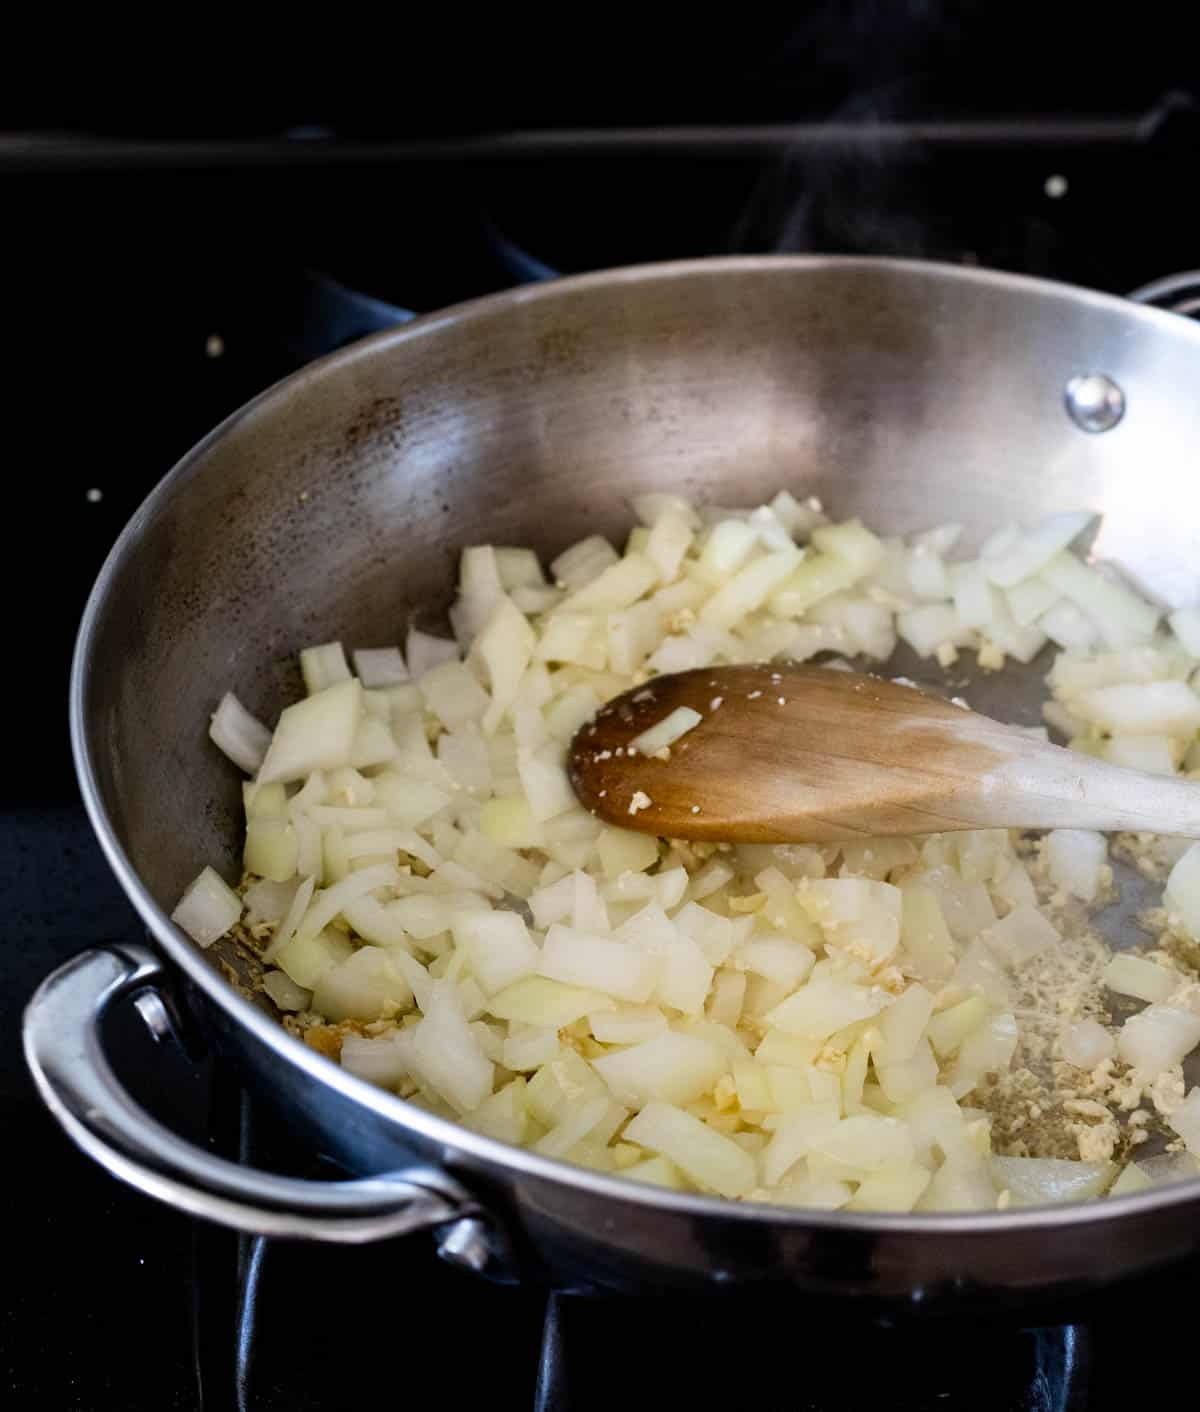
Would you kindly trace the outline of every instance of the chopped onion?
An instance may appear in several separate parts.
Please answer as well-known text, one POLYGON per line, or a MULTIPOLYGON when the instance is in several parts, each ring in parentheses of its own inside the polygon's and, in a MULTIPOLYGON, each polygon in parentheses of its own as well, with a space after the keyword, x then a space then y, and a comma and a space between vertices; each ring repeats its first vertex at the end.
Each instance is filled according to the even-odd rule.
POLYGON ((301 779, 315 771, 332 769, 349 764, 362 712, 362 686, 357 680, 351 679, 331 686, 286 708, 281 715, 258 775, 258 783, 288 783, 301 779))
POLYGON ((649 999, 658 977, 658 964, 655 958, 627 944, 578 931, 555 923, 547 932, 540 960, 539 973, 546 978, 598 991, 616 998, 641 1003, 649 999))
MULTIPOLYGON (((977 649, 984 669, 1033 658, 1049 635, 1063 647, 1050 673, 1046 720, 1078 750, 1165 775, 1199 766, 1200 609, 1173 614, 1173 637, 1154 637, 1159 614, 1103 567, 1086 566, 1065 547, 1091 517, 1065 516, 991 536, 977 559, 950 564, 958 526, 883 542, 857 521, 831 524, 819 506, 782 492, 768 506, 698 511, 676 496, 643 496, 623 554, 593 535, 554 560, 552 588, 530 549, 482 544, 464 550, 451 620, 458 643, 410 630, 404 646, 356 650, 354 679, 336 642, 303 653, 307 699, 287 709, 270 735, 229 696, 216 709, 212 737, 257 778, 244 788, 247 925, 274 929, 263 986, 282 1008, 307 1008, 338 1027, 344 1067, 484 1134, 592 1168, 666 1186, 830 1210, 994 1210, 990 1119, 960 1101, 1014 1059, 1018 987, 1008 975, 1058 944, 1058 934, 1008 833, 997 830, 808 847, 692 845, 604 826, 577 803, 565 767, 567 744, 606 701, 661 672, 820 653, 887 659, 899 638, 948 667, 961 647, 977 649)), ((1200 1017, 1170 1005, 1175 974, 1139 958, 1117 957, 1105 977, 1114 989, 1152 1002, 1122 1028, 1117 1053, 1150 1081, 1200 1041, 1200 1017)), ((1041 859, 1053 887, 1088 904, 1103 898, 1108 878, 1103 837, 1062 829, 1044 839, 1041 859)), ((1014 1167, 1007 1201, 1089 1195, 1108 1180, 1073 1164, 1014 1167)), ((1200 853, 1155 844, 1154 859, 1174 865, 1166 900, 1173 922, 1200 934, 1200 853)), ((1113 1033, 1094 1021, 1062 1022, 1056 1055, 1088 1070, 1111 1056, 1113 1033)), ((701 720, 701 709, 673 711, 632 743, 644 754, 668 753, 701 720)), ((221 917, 206 918, 200 936, 240 916, 240 901, 221 883, 221 917)), ((1121 1189, 1158 1179, 1150 1159, 1123 1175, 1121 1189)), ((1187 1103, 1177 1119, 1181 1136, 1193 1136, 1187 1103)))
POLYGON ((355 649, 352 654, 355 672, 365 688, 385 688, 404 684, 410 680, 409 672, 399 648, 394 646, 374 649, 355 649))
POLYGON ((1108 1162, 1088 1162, 1050 1158, 1004 1157, 996 1156, 991 1159, 992 1176, 999 1190, 1009 1191, 1013 1206, 1033 1206, 1079 1200, 1102 1193, 1115 1176, 1115 1164, 1108 1162))
POLYGON ((1191 1155, 1200 1155, 1200 1087, 1193 1087, 1182 1102, 1166 1119, 1168 1126, 1183 1139, 1191 1155))
POLYGON ((1192 936, 1200 938, 1200 842, 1190 846, 1174 865, 1167 881, 1165 899, 1169 908, 1179 913, 1185 926, 1192 936))
POLYGON ((1003 920, 997 922, 983 933, 985 942, 995 955, 1011 967, 1016 968, 1024 964, 1048 947, 1058 943, 1061 939, 1058 931, 1035 907, 1023 905, 1013 909, 1003 920))
POLYGON ((351 675, 342 645, 339 641, 303 649, 299 655, 301 671, 308 694, 314 695, 336 684, 348 681, 351 675))
POLYGON ((728 1070, 728 1061, 722 1051, 699 1037, 673 1032, 666 1032, 593 1060, 592 1066, 605 1081, 618 1101, 638 1108, 655 1099, 680 1106, 693 1101, 712 1089, 718 1078, 728 1070))
POLYGON ((1114 992, 1152 1003, 1165 1001, 1175 988, 1178 977, 1169 970, 1145 959, 1127 954, 1117 954, 1109 962, 1103 974, 1104 984, 1114 992))
POLYGON ((1200 1042, 1200 1017, 1188 1011, 1163 1004, 1150 1004, 1145 1010, 1127 1019, 1122 1026, 1117 1043, 1118 1057, 1150 1079, 1180 1063, 1200 1042))
POLYGON ((1094 515, 1084 512, 1050 515, 1006 550, 988 559, 986 572, 991 582, 1002 587, 1012 587, 1044 568, 1052 558, 1064 549, 1094 521, 1094 515))
POLYGON ((728 1197, 745 1196, 757 1182, 757 1166, 753 1158, 729 1138, 717 1132, 692 1115, 674 1106, 658 1101, 647 1104, 630 1122, 624 1132, 625 1140, 667 1157, 698 1186, 728 1197))
POLYGON ((180 902, 171 915, 171 919, 202 948, 207 948, 227 932, 240 919, 242 912, 242 900, 211 867, 206 866, 184 892, 180 902))
POLYGON ((248 774, 254 775, 261 767, 271 741, 271 732, 249 712, 232 692, 225 692, 211 718, 209 736, 230 760, 248 774))
POLYGON ((406 640, 404 655, 411 678, 418 681, 439 664, 459 659, 459 647, 454 641, 434 636, 415 628, 410 628, 406 640))
POLYGON ((1091 1070, 1115 1053, 1115 1042, 1111 1033, 1097 1021, 1088 1019, 1078 1022, 1070 1026, 1063 1035, 1061 1043, 1062 1057, 1069 1063, 1085 1070, 1091 1070))
POLYGON ((643 755, 654 755, 659 749, 668 748, 689 731, 699 724, 703 718, 700 713, 689 707, 678 707, 654 725, 633 739, 630 747, 643 755))

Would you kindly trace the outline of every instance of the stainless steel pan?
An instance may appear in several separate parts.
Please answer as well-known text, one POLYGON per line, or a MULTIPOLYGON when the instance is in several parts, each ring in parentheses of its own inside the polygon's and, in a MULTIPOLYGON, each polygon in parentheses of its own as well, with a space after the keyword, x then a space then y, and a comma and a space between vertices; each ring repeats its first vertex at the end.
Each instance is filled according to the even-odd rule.
MULTIPOLYGON (((471 1134, 359 1081, 287 1036, 270 1015, 242 997, 166 918, 185 884, 208 859, 236 874, 240 783, 205 737, 209 711, 228 684, 267 718, 297 689, 287 662, 299 645, 337 637, 361 645, 392 642, 409 614, 443 606, 458 549, 478 540, 530 544, 549 554, 588 531, 623 532, 629 495, 652 486, 719 503, 756 503, 784 483, 893 533, 958 519, 975 539, 1007 520, 1087 505, 1107 515, 1096 548, 1169 603, 1197 597, 1200 562, 1200 328, 1181 318, 1110 297, 1010 276, 901 262, 827 258, 743 258, 615 271, 515 291, 421 319, 311 366, 232 417, 175 467, 132 519, 101 573, 79 633, 70 718, 81 789, 101 844, 157 947, 89 951, 49 978, 30 1004, 25 1049, 43 1097, 75 1140, 120 1177, 181 1208, 244 1229, 353 1242, 434 1226, 447 1256, 483 1271, 621 1289, 761 1284, 931 1304, 977 1294, 1006 1301, 1084 1290, 1189 1253, 1200 1243, 1200 1183, 1189 1183, 1095 1205, 964 1216, 813 1214, 667 1193, 552 1162, 471 1134), (160 1032, 182 1006, 304 1136, 365 1179, 319 1186, 230 1166, 179 1141, 128 1100, 103 1057, 102 1016, 132 998, 160 1032)), ((1039 663, 1022 683, 1006 675, 973 697, 983 707, 1032 720, 1041 692, 1039 663)))

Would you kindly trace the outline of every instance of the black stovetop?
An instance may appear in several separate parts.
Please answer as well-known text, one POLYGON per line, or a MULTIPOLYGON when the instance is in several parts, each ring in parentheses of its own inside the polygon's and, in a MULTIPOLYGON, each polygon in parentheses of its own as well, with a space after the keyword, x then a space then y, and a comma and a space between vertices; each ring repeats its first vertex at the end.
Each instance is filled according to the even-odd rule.
MULTIPOLYGON (((5 410, 12 605, 6 617, 12 742, 0 788, 0 895, 8 960, 0 1006, 0 1126, 6 1146, 12 1241, 0 1277, 0 1400, 6 1408, 138 1412, 351 1408, 385 1397, 511 1407, 738 1405, 750 1396, 765 1407, 990 1409, 1118 1406, 1134 1374, 1152 1391, 1144 1351, 1183 1343, 1190 1302, 1174 1282, 1115 1292, 1070 1321, 1034 1333, 949 1323, 873 1329, 848 1309, 683 1301, 549 1301, 538 1291, 490 1286, 439 1263, 424 1236, 371 1249, 323 1249, 250 1241, 197 1225, 121 1187, 69 1147, 34 1097, 18 1055, 19 1010, 40 977, 84 945, 138 936, 132 913, 101 859, 76 797, 66 743, 65 680, 73 631, 90 582, 123 522, 175 458, 230 410, 319 351, 372 325, 381 312, 347 300, 331 280, 420 311, 546 273, 661 257, 744 250, 813 249, 937 256, 1064 278, 1117 292, 1200 261, 1200 219, 1179 206, 1195 160, 1193 119, 1177 105, 1151 119, 1134 112, 1076 124, 875 129, 865 141, 835 130, 718 129, 455 142, 343 145, 330 133, 269 142, 252 151, 227 142, 169 153, 170 147, 0 146, 7 276, 5 343, 22 370, 5 410)), ((132 1021, 115 1039, 124 1072, 154 1110, 215 1148, 302 1172, 313 1167, 216 1065, 195 1069, 156 1051, 132 1021)))

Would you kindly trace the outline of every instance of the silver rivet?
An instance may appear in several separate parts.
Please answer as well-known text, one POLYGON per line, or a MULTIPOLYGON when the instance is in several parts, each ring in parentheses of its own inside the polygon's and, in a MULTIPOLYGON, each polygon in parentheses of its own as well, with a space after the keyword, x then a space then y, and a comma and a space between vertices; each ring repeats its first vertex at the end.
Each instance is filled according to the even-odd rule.
POLYGON ((146 989, 134 996, 134 1004, 144 1022, 155 1040, 161 1042, 174 1036, 174 1027, 169 1013, 162 999, 156 992, 146 989))
POLYGON ((463 1217, 442 1229, 437 1238, 437 1251, 440 1257, 447 1262, 479 1274, 486 1270, 492 1258, 492 1250, 487 1229, 483 1222, 474 1217, 463 1217))
POLYGON ((1051 199, 1060 199, 1067 194, 1069 187, 1067 178, 1061 174, 1052 174, 1046 178, 1043 189, 1046 196, 1051 199))
POLYGON ((100 502, 103 498, 103 494, 102 490, 96 487, 91 487, 86 492, 86 500, 90 503, 95 504, 100 502))
POLYGON ((225 348, 224 340, 221 335, 214 333, 207 337, 205 345, 205 353, 208 358, 213 359, 219 358, 224 354, 225 348))
POLYGON ((1110 430, 1120 422, 1125 412, 1125 396, 1119 385, 1102 372, 1075 375, 1067 383, 1064 396, 1064 405, 1073 422, 1082 430, 1089 433, 1100 433, 1110 430))

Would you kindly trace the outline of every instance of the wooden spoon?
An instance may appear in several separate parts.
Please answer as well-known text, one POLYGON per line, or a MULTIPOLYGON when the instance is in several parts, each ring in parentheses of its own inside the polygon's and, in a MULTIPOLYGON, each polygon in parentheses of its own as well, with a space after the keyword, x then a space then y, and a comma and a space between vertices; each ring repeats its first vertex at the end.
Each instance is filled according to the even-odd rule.
POLYGON ((769 665, 709 668, 660 677, 609 702, 573 739, 567 761, 572 784, 584 806, 611 825, 672 838, 753 843, 814 842, 995 827, 1128 830, 1200 836, 1200 790, 1192 783, 1120 768, 1045 742, 913 687, 883 679, 819 666, 769 665), (692 707, 703 719, 656 757, 628 750, 635 738, 680 707, 692 707))

